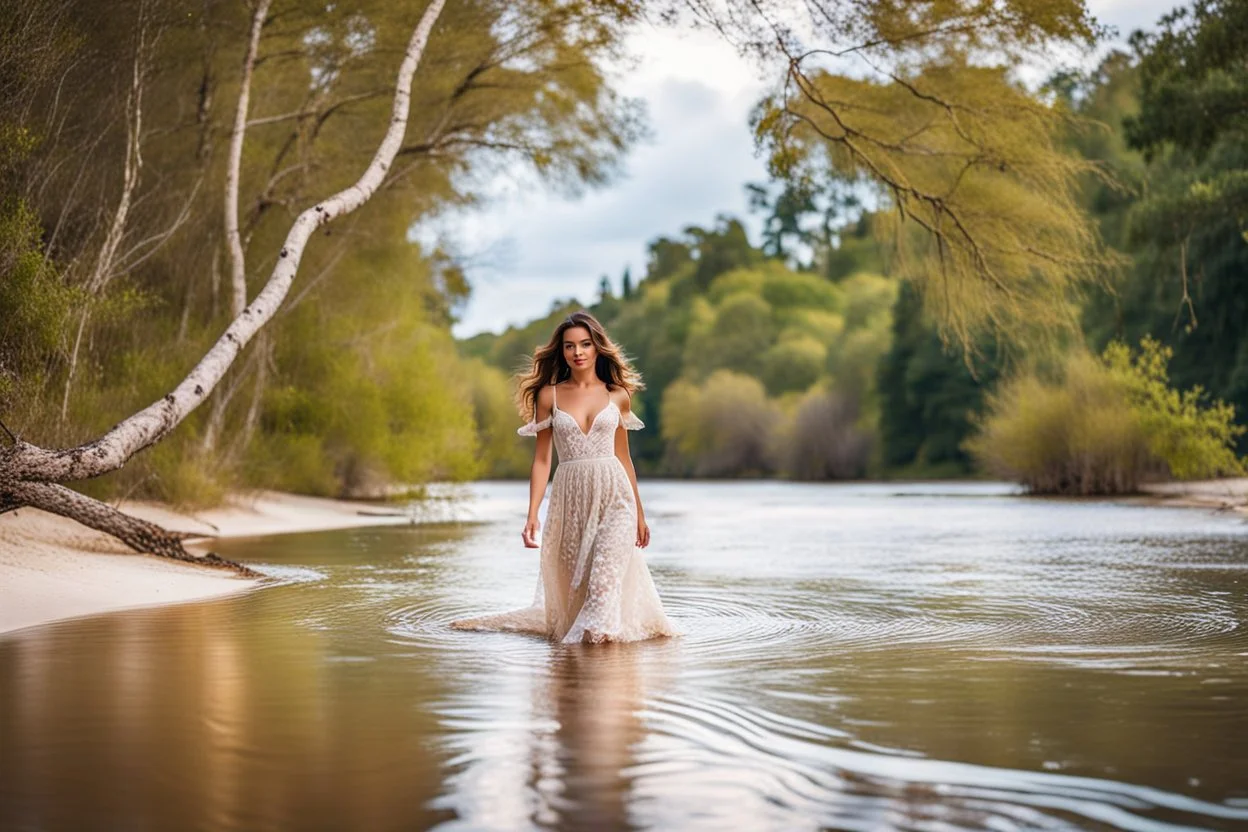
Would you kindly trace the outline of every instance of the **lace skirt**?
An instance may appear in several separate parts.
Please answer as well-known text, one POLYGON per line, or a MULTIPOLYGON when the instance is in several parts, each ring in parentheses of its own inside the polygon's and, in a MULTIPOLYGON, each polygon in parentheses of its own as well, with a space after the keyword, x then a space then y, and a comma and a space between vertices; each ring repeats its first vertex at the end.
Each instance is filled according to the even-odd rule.
POLYGON ((664 611, 642 553, 636 548, 637 520, 636 506, 627 472, 615 456, 561 460, 552 483, 541 547, 541 567, 533 606, 522 610, 455 622, 453 626, 462 629, 533 632, 563 643, 621 641, 634 641, 677 634, 664 611))

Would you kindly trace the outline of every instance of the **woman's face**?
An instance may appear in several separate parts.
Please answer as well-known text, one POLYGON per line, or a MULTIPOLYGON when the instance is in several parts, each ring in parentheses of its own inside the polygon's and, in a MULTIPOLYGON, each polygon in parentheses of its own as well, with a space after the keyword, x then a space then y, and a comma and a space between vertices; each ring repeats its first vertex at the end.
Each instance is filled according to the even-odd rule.
POLYGON ((582 326, 575 326, 565 329, 563 336, 563 356, 568 365, 574 370, 590 368, 594 366, 597 356, 596 348, 592 340, 588 329, 582 326))

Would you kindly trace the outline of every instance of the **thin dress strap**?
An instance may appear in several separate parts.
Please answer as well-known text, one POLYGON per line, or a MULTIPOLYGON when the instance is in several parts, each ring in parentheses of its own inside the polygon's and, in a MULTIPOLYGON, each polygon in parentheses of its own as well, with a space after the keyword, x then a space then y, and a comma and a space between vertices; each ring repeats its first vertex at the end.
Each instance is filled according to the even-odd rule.
POLYGON ((552 385, 552 412, 557 410, 557 397, 556 393, 557 387, 557 382, 552 385))

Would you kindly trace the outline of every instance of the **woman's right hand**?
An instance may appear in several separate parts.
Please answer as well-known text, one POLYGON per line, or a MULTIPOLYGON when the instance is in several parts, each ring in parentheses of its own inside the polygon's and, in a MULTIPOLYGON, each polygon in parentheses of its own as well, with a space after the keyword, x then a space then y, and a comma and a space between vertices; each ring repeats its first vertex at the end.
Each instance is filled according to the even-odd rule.
POLYGON ((538 535, 540 533, 541 525, 537 519, 533 518, 526 523, 522 532, 522 538, 526 548, 539 548, 538 535))

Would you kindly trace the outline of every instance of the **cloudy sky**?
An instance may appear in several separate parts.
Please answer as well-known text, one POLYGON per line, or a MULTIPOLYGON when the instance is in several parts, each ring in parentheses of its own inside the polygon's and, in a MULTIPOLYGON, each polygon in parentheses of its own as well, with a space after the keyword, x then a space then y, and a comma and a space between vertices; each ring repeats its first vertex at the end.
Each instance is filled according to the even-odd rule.
MULTIPOLYGON (((750 109, 767 88, 754 70, 713 34, 650 28, 636 34, 633 50, 642 59, 621 85, 622 92, 645 101, 652 137, 629 154, 622 173, 611 185, 574 199, 520 182, 500 182, 498 195, 485 210, 443 218, 429 233, 447 234, 469 261, 473 295, 454 333, 463 337, 487 330, 496 332, 544 314, 556 298, 594 299, 601 276, 606 273, 617 288, 622 270, 629 265, 636 279, 644 273, 647 242, 662 234, 673 235, 689 224, 708 225, 722 212, 747 218, 744 183, 766 179, 763 161, 755 156, 747 122, 750 109)), ((1118 28, 1121 40, 1136 28, 1148 28, 1176 4, 1171 0, 1088 0, 1092 12, 1101 22, 1118 28)))

